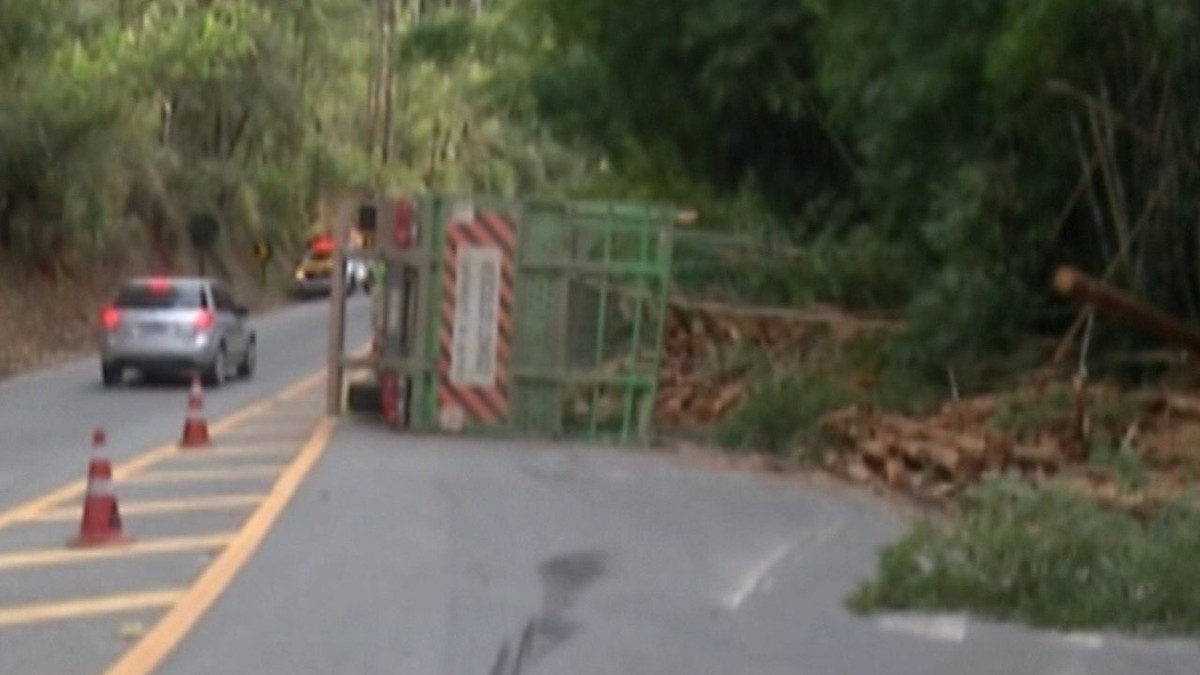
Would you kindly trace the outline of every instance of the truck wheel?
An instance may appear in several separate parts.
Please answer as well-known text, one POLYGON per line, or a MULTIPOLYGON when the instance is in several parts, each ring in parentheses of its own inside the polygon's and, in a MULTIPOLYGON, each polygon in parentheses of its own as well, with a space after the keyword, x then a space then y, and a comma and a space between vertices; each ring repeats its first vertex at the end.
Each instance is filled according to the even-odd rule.
POLYGON ((381 407, 381 391, 377 382, 359 382, 350 382, 347 391, 347 407, 349 411, 362 414, 378 415, 381 407))

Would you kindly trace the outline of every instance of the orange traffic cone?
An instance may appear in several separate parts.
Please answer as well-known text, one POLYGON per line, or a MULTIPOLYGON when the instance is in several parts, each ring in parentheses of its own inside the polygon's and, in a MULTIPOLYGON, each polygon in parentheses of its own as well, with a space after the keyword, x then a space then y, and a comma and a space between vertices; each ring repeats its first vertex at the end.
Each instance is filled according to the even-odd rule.
POLYGON ((207 446, 209 442, 208 428, 203 409, 203 393, 198 375, 193 375, 191 387, 189 391, 186 416, 180 446, 184 448, 195 448, 207 446))
POLYGON ((93 455, 89 461, 87 486, 79 534, 68 543, 73 547, 96 546, 123 543, 129 541, 123 534, 117 499, 111 487, 112 467, 108 459, 100 455, 105 442, 105 435, 103 429, 96 429, 93 434, 93 455))

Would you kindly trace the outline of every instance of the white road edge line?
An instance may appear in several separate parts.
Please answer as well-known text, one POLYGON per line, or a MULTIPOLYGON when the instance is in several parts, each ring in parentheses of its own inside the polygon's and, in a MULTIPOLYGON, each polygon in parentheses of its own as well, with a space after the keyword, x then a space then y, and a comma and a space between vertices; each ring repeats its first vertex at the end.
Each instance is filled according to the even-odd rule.
POLYGON ((804 534, 789 543, 780 544, 758 563, 750 568, 742 577, 734 590, 725 597, 722 603, 727 609, 735 611, 741 608, 745 601, 763 586, 771 572, 804 542, 810 540, 819 546, 843 528, 840 520, 804 534))
POLYGON ((967 629, 967 619, 965 615, 936 614, 928 615, 909 615, 887 615, 879 617, 878 622, 879 627, 886 631, 904 634, 921 638, 945 642, 961 643, 965 641, 967 629))
POLYGON ((738 610, 748 597, 758 589, 769 572, 797 547, 798 542, 791 542, 779 546, 744 574, 736 588, 728 596, 723 603, 730 610, 738 610))

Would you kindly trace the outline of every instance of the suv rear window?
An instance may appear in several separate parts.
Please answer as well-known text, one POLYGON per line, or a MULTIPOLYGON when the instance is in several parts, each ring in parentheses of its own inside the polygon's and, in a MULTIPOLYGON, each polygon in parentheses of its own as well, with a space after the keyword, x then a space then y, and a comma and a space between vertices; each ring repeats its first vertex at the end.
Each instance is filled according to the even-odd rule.
POLYGON ((168 285, 164 287, 154 287, 143 284, 130 284, 121 288, 114 303, 117 308, 124 309, 193 309, 206 308, 205 298, 201 288, 197 286, 168 285))

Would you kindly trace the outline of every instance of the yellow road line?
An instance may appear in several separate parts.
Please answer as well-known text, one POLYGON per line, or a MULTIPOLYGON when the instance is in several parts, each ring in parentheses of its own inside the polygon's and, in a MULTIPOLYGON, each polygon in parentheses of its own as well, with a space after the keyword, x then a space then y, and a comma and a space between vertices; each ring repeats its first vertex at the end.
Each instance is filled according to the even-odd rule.
MULTIPOLYGON (((6 528, 17 522, 28 520, 39 512, 82 494, 86 486, 86 481, 81 479, 46 494, 13 507, 0 514, 0 529, 6 528)), ((114 478, 118 479, 134 474, 174 453, 175 449, 173 445, 159 447, 114 468, 114 478)))
POLYGON ((320 383, 325 376, 324 369, 309 375, 290 385, 282 391, 240 410, 235 412, 215 423, 209 425, 210 434, 219 434, 239 424, 264 412, 277 404, 287 402, 302 394, 320 383))
MULTIPOLYGON (((266 494, 230 494, 163 500, 122 501, 120 505, 121 516, 133 516, 152 515, 245 508, 257 504, 266 494)), ((30 518, 30 522, 69 522, 81 518, 80 508, 76 506, 50 510, 39 513, 30 518)))
POLYGON ((158 608, 170 606, 186 594, 184 589, 166 589, 116 595, 75 599, 67 601, 0 607, 0 627, 36 623, 158 608))
POLYGON ((221 548, 231 540, 235 533, 225 533, 135 541, 129 544, 76 549, 64 548, 37 550, 28 550, 5 554, 0 554, 0 571, 7 571, 20 568, 70 564, 99 560, 193 551, 213 550, 221 548))
POLYGON ((209 450, 181 453, 172 458, 185 461, 200 460, 218 460, 222 458, 261 456, 269 457, 294 455, 297 444, 303 441, 304 437, 298 439, 283 441, 259 442, 242 446, 230 447, 215 447, 209 450))
POLYGON ((281 411, 289 404, 277 402, 278 409, 271 416, 262 416, 246 421, 233 433, 224 436, 226 443, 233 442, 244 436, 255 438, 261 437, 265 439, 257 442, 267 442, 281 435, 296 437, 295 441, 307 438, 307 433, 296 433, 299 425, 309 425, 313 417, 323 413, 316 406, 300 415, 284 417, 280 416, 281 411))
POLYGON ((250 432, 240 428, 234 433, 224 437, 210 448, 196 451, 181 452, 180 457, 196 458, 220 456, 224 454, 221 446, 240 447, 259 446, 288 443, 294 451, 295 447, 302 444, 311 432, 312 420, 320 416, 321 411, 314 411, 305 422, 298 423, 289 430, 285 431, 263 432, 250 432), (301 433, 296 433, 297 426, 301 429, 301 433))
POLYGON ((284 467, 281 465, 252 465, 243 467, 166 469, 159 469, 152 471, 144 471, 118 482, 118 487, 123 485, 166 484, 195 481, 248 479, 253 478, 273 477, 279 474, 284 467))
POLYGON ((275 397, 276 401, 282 403, 292 401, 308 391, 310 389, 323 381, 326 375, 325 369, 312 374, 299 382, 298 386, 292 387, 282 392, 275 397))
POLYGON ((283 473, 261 505, 248 520, 245 526, 185 594, 149 632, 106 672, 113 675, 141 675, 151 673, 179 643, 198 620, 212 605, 259 546, 305 477, 324 451, 337 424, 336 418, 325 417, 319 424, 295 460, 283 473))
MULTIPOLYGON (((86 487, 86 479, 80 479, 0 512, 0 531, 16 523, 29 520, 36 514, 82 494, 86 487)), ((243 421, 267 410, 275 403, 288 401, 320 383, 325 374, 323 369, 290 385, 278 394, 233 413, 210 425, 210 433, 217 436, 234 427, 243 421)), ((171 443, 152 449, 144 454, 126 461, 114 467, 114 480, 121 480, 132 476, 166 458, 178 454, 177 443, 171 443)))

